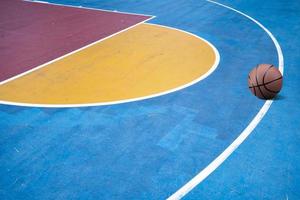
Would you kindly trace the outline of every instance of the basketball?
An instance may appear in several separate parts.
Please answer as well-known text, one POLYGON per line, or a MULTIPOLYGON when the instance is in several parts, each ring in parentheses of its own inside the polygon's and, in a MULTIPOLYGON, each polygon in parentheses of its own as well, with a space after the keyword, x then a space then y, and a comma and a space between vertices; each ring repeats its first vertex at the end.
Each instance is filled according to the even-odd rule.
POLYGON ((249 73, 248 80, 248 84, 249 88, 253 94, 259 98, 264 99, 271 99, 275 97, 280 91, 282 87, 282 80, 283 78, 281 73, 274 65, 270 64, 259 64, 249 73))

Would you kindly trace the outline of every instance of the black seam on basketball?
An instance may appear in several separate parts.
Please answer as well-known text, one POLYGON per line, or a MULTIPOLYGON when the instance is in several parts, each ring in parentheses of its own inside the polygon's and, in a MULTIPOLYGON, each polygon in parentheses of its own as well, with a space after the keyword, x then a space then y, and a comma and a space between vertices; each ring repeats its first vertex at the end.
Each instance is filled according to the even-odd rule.
POLYGON ((272 65, 269 66, 269 67, 265 72, 263 76, 263 81, 262 82, 264 86, 265 84, 265 80, 264 82, 265 78, 265 77, 269 69, 270 69, 274 66, 272 65))
MULTIPOLYGON (((256 90, 255 87, 253 88, 254 89, 254 94, 256 96, 256 90)), ((253 81, 251 80, 251 78, 250 79, 251 80, 251 83, 253 87, 253 81)), ((257 65, 255 70, 256 70, 258 65, 257 65)), ((250 77, 250 76, 249 77, 250 77)))
MULTIPOLYGON (((251 87, 249 87, 251 91, 254 92, 255 97, 256 95, 256 91, 254 86, 253 85, 252 80, 251 83, 251 87), (252 90, 253 87, 253 91, 252 90)), ((251 79, 250 78, 250 80, 251 80, 251 79)))
POLYGON ((267 88, 266 85, 263 85, 266 90, 273 93, 278 93, 280 91, 275 91, 267 88))
POLYGON ((260 87, 260 85, 258 88, 264 99, 267 99, 263 92, 262 91, 260 87))
MULTIPOLYGON (((271 82, 269 80, 269 83, 266 83, 264 82, 265 76, 264 74, 263 81, 263 85, 264 83, 263 87, 268 91, 272 93, 276 93, 276 94, 280 91, 275 91, 268 88, 267 89, 267 84, 274 82, 278 80, 282 79, 282 75, 281 77, 276 79, 271 82)), ((267 71, 274 66, 272 64, 267 71)))
POLYGON ((255 69, 255 73, 256 85, 258 85, 257 75, 257 71, 258 65, 256 65, 255 69))
POLYGON ((263 83, 264 89, 266 87, 265 84, 265 78, 267 74, 267 73, 269 70, 270 69, 274 66, 272 65, 269 66, 269 67, 265 72, 263 76, 263 83))
POLYGON ((254 91, 254 95, 256 96, 256 91, 255 87, 253 87, 254 91))
POLYGON ((251 79, 250 75, 248 75, 248 83, 252 84, 251 85, 250 87, 249 85, 250 91, 253 86, 253 83, 251 79))
MULTIPOLYGON (((258 85, 257 72, 257 67, 259 66, 256 66, 256 73, 255 71, 256 75, 255 74, 256 81, 257 86, 258 85)), ((266 99, 266 98, 259 86, 258 87, 258 88, 260 92, 264 99, 266 99)))
POLYGON ((264 85, 267 85, 278 80, 282 79, 282 76, 278 78, 268 82, 264 84, 257 85, 253 85, 248 88, 263 86, 264 85))
MULTIPOLYGON (((254 88, 254 93, 256 97, 257 95, 256 88, 254 86, 253 90, 254 88)), ((258 64, 255 69, 255 73, 257 73, 257 70, 258 64)), ((256 81, 251 82, 253 83, 254 82, 256 81)), ((258 83, 257 82, 257 84, 258 84, 258 83)), ((252 84, 252 85, 253 85, 254 84, 252 84)))
POLYGON ((256 90, 253 84, 253 82, 249 74, 248 76, 248 80, 250 80, 251 87, 250 85, 249 87, 250 89, 253 93, 254 92, 255 97, 256 95, 256 90), (253 89, 253 91, 251 89, 252 87, 253 89))
POLYGON ((273 93, 277 93, 281 90, 277 91, 274 91, 267 88, 266 87, 266 85, 259 85, 261 86, 256 86, 250 87, 248 88, 253 88, 254 89, 258 87, 264 86, 266 89, 267 91, 268 89, 268 91, 273 93))
MULTIPOLYGON (((270 83, 266 83, 268 84, 264 84, 264 88, 268 91, 273 93, 277 93, 276 94, 281 90, 275 91, 270 89, 266 86, 270 83)), ((279 79, 278 77, 277 80, 275 80, 277 79, 273 80, 273 82, 281 79, 282 79, 282 75, 279 79)))

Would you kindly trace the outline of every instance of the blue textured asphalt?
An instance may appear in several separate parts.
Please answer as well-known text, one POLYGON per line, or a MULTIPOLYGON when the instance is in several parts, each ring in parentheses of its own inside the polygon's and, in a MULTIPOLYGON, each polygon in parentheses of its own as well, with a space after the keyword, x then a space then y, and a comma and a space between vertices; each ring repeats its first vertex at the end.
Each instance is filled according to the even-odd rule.
POLYGON ((185 199, 264 199, 272 200, 277 199, 290 199, 295 200, 300 199, 300 105, 300 64, 300 38, 298 37, 300 30, 300 1, 247 1, 233 2, 228 0, 220 2, 232 6, 247 13, 263 23, 275 36, 278 40, 282 48, 285 61, 284 82, 284 86, 282 91, 271 107, 269 111, 250 137, 241 146, 220 168, 198 187, 188 195, 185 199))
MULTIPOLYGON (((264 103, 251 95, 247 87, 247 75, 251 68, 258 63, 278 63, 277 53, 274 45, 266 33, 254 23, 236 13, 204 1, 194 0, 190 1, 103 1, 87 0, 81 1, 51 0, 51 2, 156 15, 150 22, 182 29, 198 35, 210 41, 219 51, 221 60, 218 68, 211 76, 193 86, 171 94, 151 99, 118 105, 83 108, 55 109, 0 106, 0 199, 165 199, 183 185, 206 166, 231 143, 248 124, 264 103)), ((292 199, 299 198, 299 144, 299 78, 297 64, 299 52, 299 38, 297 38, 299 3, 294 1, 288 6, 283 3, 252 1, 243 2, 227 2, 256 18, 268 27, 278 39, 283 48, 286 65, 284 88, 279 99, 275 101, 266 117, 246 142, 214 173, 188 195, 185 199, 283 199, 287 195, 292 199)))

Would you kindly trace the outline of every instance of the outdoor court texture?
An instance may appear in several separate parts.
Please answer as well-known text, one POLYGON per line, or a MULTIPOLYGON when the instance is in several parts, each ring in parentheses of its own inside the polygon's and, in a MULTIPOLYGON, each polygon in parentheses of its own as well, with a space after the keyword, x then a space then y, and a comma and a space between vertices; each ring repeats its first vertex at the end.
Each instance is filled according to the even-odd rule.
POLYGON ((50 0, 42 1, 20 0, 0 0, 0 200, 158 200, 162 199, 175 200, 179 199, 194 200, 300 200, 300 0, 294 0, 126 0, 50 0), (283 89, 273 100, 263 100, 254 96, 249 89, 247 82, 249 72, 260 63, 273 64, 283 74, 283 89))

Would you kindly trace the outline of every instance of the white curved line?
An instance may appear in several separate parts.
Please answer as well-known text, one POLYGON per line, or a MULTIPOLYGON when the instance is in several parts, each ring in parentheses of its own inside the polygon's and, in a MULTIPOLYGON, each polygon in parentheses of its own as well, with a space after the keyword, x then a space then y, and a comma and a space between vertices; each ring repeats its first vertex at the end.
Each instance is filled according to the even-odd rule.
POLYGON ((208 41, 196 35, 189 32, 178 29, 171 27, 155 24, 145 23, 154 26, 158 26, 162 27, 179 31, 188 34, 201 40, 205 42, 213 49, 215 56, 215 61, 213 65, 206 73, 202 75, 198 78, 188 83, 178 87, 158 93, 151 95, 141 97, 122 100, 105 102, 96 103, 80 104, 41 104, 21 103, 13 102, 0 100, 0 104, 15 105, 19 106, 36 107, 46 107, 57 108, 76 107, 80 107, 99 106, 110 105, 126 103, 130 102, 143 100, 152 98, 168 94, 176 91, 181 90, 199 82, 207 77, 216 69, 218 65, 220 60, 220 56, 218 50, 208 41))
MULTIPOLYGON (((188 182, 182 187, 169 197, 168 200, 177 200, 183 197, 199 184, 206 178, 226 160, 245 140, 251 133, 262 119, 269 109, 273 101, 274 100, 267 100, 260 110, 257 114, 249 124, 242 132, 220 155, 188 182)), ((259 22, 258 21, 242 12, 228 6, 224 5, 220 3, 209 0, 206 1, 213 3, 231 10, 236 12, 244 16, 254 22, 266 32, 272 40, 277 50, 278 55, 279 69, 283 75, 284 67, 284 63, 283 54, 280 46, 277 40, 270 31, 259 22)))

